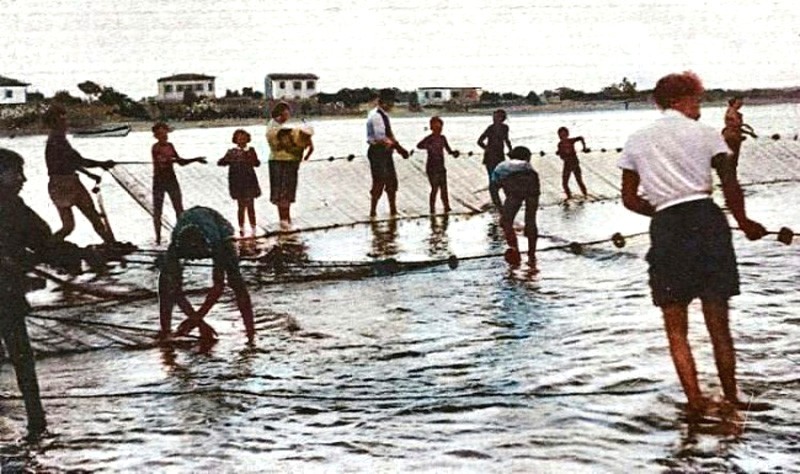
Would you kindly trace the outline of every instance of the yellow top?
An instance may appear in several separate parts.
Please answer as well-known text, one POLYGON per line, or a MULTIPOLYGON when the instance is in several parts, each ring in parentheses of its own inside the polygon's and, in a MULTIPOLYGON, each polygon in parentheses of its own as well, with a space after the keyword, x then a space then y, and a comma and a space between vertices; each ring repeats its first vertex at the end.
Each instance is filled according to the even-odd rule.
POLYGON ((278 137, 278 132, 284 127, 273 118, 269 122, 267 126, 266 136, 270 151, 270 160, 279 161, 300 161, 301 158, 292 153, 280 144, 278 137))

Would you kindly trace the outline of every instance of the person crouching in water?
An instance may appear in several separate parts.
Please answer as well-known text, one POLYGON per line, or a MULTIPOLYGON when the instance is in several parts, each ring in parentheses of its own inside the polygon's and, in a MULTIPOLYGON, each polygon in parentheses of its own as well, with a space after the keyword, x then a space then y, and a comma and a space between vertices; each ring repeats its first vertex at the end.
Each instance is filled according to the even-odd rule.
POLYGON ((530 265, 534 264, 536 259, 535 255, 538 237, 538 229, 536 219, 540 194, 540 182, 538 174, 530 164, 531 152, 527 147, 519 146, 512 149, 508 154, 510 160, 499 163, 492 172, 490 187, 495 192, 502 189, 506 197, 502 205, 500 223, 509 248, 506 253, 506 260, 513 265, 518 265, 521 259, 517 237, 513 226, 515 217, 523 203, 525 204, 525 223, 524 234, 528 240, 528 261, 530 265))
POLYGON ((228 285, 234 290, 237 305, 242 317, 249 344, 254 341, 254 321, 251 299, 240 272, 239 261, 232 239, 234 232, 232 225, 220 214, 215 210, 205 207, 195 206, 181 214, 172 232, 172 238, 164 259, 159 277, 160 330, 159 339, 171 338, 171 318, 173 309, 176 304, 188 317, 178 327, 174 336, 185 336, 196 327, 200 330, 201 343, 209 343, 216 339, 217 333, 203 319, 223 293, 226 277, 228 285), (199 309, 195 310, 183 291, 182 266, 180 260, 184 258, 189 259, 211 258, 213 262, 213 285, 199 309))

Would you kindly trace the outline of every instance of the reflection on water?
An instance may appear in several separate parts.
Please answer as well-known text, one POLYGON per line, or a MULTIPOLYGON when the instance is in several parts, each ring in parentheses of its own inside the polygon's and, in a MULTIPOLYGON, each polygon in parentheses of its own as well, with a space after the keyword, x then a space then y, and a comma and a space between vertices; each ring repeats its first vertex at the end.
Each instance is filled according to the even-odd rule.
MULTIPOLYGON (((439 216, 417 220, 389 220, 323 232, 278 235, 264 248, 240 242, 245 254, 261 256, 276 244, 297 261, 310 262, 305 272, 316 272, 325 260, 370 264, 371 258, 392 257, 401 262, 458 255, 462 260, 455 271, 443 265, 381 277, 345 274, 343 278, 282 280, 246 261, 242 264, 256 313, 257 343, 247 348, 234 298, 228 290, 207 317, 221 337, 207 353, 193 344, 130 351, 114 341, 99 341, 94 351, 45 357, 37 361, 45 405, 54 435, 35 447, 15 444, 25 425, 21 400, 0 399, 0 457, 5 465, 52 471, 236 471, 245 466, 261 471, 445 472, 796 472, 800 425, 797 331, 800 294, 797 290, 798 245, 784 246, 771 239, 753 243, 734 233, 744 294, 733 299, 731 323, 738 353, 737 370, 743 395, 774 404, 772 411, 742 413, 743 424, 688 425, 682 413, 685 400, 671 362, 659 312, 650 302, 644 258, 649 243, 646 236, 631 238, 621 250, 609 244, 586 247, 580 256, 563 249, 538 254, 538 275, 509 270, 501 258, 467 258, 498 253, 504 246, 496 215, 489 213, 473 217, 439 216)), ((573 208, 544 208, 538 215, 543 247, 609 238, 612 233, 632 234, 647 229, 647 221, 624 210, 619 202, 587 203, 573 208)), ((771 229, 800 226, 800 207, 785 204, 800 200, 797 182, 748 187, 748 212, 771 229)), ((157 329, 158 302, 152 297, 129 302, 56 309, 42 313, 157 329)), ((698 307, 691 306, 690 332, 703 388, 711 395, 719 390, 711 350, 698 307)), ((130 263, 127 270, 114 269, 104 278, 121 285, 155 288, 155 269, 130 263)), ((18 393, 10 369, 3 365, 0 394, 18 393)), ((210 281, 209 269, 191 267, 187 279, 202 287, 210 281)), ((298 270, 287 265, 286 277, 298 270)), ((69 332, 81 337, 78 326, 69 332)))
POLYGON ((427 254, 431 257, 437 257, 446 256, 451 254, 447 232, 450 218, 448 214, 442 214, 438 215, 432 215, 429 217, 430 227, 430 235, 427 241, 427 254))
POLYGON ((393 218, 385 220, 374 220, 370 222, 370 228, 372 232, 372 249, 369 255, 373 257, 386 257, 398 255, 399 249, 397 242, 398 234, 398 221, 393 218))

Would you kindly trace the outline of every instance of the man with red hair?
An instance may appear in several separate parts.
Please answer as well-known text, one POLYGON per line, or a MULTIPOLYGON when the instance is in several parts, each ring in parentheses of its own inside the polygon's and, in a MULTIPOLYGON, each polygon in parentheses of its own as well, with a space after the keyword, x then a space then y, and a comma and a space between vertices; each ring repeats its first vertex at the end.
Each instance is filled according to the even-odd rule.
POLYGON ((758 240, 766 234, 764 226, 746 217, 743 194, 737 179, 730 151, 718 131, 699 123, 700 103, 704 90, 699 77, 691 72, 666 75, 657 82, 653 98, 664 114, 652 124, 634 133, 628 140, 618 163, 622 171, 622 197, 624 206, 633 212, 652 217, 650 228, 651 247, 647 255, 653 303, 662 309, 672 359, 687 398, 689 416, 702 415, 707 404, 699 387, 695 363, 688 340, 688 304, 695 298, 700 298, 706 326, 710 334, 725 400, 734 406, 740 405, 735 374, 735 352, 729 326, 728 298, 739 293, 739 280, 730 229, 726 217, 712 199, 712 167, 719 174, 726 203, 741 229, 750 240, 758 240))

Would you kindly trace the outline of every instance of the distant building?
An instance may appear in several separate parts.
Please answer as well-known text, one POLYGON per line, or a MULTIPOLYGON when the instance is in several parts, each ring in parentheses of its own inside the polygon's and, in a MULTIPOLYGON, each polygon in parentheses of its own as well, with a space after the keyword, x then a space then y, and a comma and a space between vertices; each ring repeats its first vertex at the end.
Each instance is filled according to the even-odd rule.
POLYGON ((157 80, 158 88, 157 100, 162 101, 182 101, 186 92, 191 91, 196 97, 215 97, 215 77, 201 74, 179 74, 161 78, 157 80))
POLYGON ((274 73, 266 75, 265 82, 265 94, 267 99, 307 99, 317 94, 317 86, 318 76, 310 73, 274 73))
POLYGON ((477 103, 482 92, 481 88, 475 87, 421 87, 416 90, 418 102, 421 106, 434 105, 441 105, 447 102, 457 102, 466 104, 477 103))
POLYGON ((0 105, 23 104, 27 102, 27 88, 28 84, 8 77, 0 76, 0 105))

